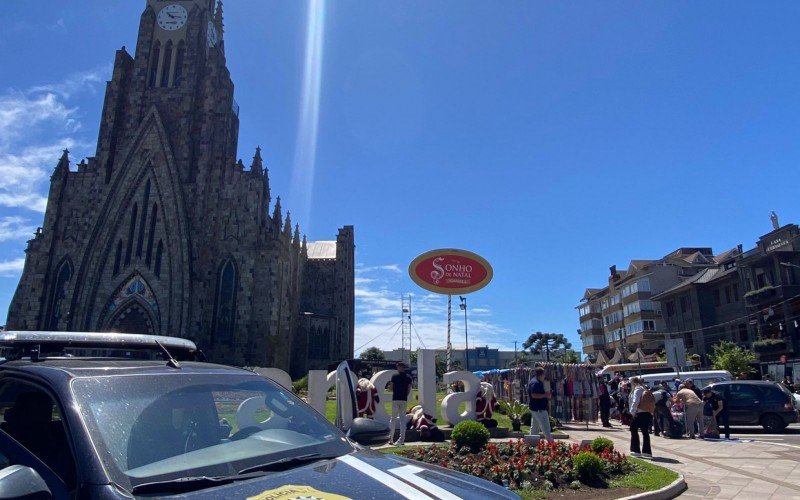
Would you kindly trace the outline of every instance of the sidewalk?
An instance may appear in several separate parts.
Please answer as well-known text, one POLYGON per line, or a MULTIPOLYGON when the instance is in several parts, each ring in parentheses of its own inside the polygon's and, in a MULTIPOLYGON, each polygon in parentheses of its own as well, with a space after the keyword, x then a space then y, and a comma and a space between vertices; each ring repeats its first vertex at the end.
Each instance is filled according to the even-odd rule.
MULTIPOLYGON (((751 441, 745 436, 739 441, 712 441, 683 439, 677 440, 651 436, 654 457, 652 461, 683 474, 689 488, 679 498, 694 499, 755 499, 762 500, 767 498, 784 499, 800 499, 800 448, 751 441)), ((598 424, 590 423, 588 432, 585 424, 575 423, 565 430, 570 436, 569 441, 578 442, 602 435, 613 440, 617 450, 627 454, 629 449, 630 433, 627 427, 616 425, 611 429, 604 428, 598 424)))

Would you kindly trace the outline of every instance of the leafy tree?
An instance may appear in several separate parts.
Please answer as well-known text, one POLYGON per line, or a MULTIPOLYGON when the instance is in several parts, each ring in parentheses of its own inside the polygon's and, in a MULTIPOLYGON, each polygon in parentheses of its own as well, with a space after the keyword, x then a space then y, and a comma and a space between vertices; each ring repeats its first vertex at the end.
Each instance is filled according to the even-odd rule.
MULTIPOLYGON (((446 372, 448 371, 446 365, 446 354, 437 354, 435 358, 435 365, 437 378, 441 379, 446 372)), ((451 362, 450 371, 458 371, 462 369, 460 360, 451 357, 451 362)))
POLYGON ((412 367, 417 365, 418 355, 417 351, 411 351, 409 357, 410 361, 409 362, 412 367))
POLYGON ((528 339, 522 344, 523 350, 526 350, 533 354, 540 354, 544 352, 546 355, 546 360, 550 362, 550 352, 559 349, 571 349, 571 344, 562 333, 547 333, 537 332, 530 335, 528 339))
POLYGON ((755 370, 749 364, 755 362, 756 358, 754 353, 744 349, 735 343, 728 341, 723 341, 713 346, 713 354, 709 355, 714 369, 722 370, 726 370, 736 377, 742 373, 749 374, 755 370))
POLYGON ((563 363, 572 363, 576 364, 581 362, 581 357, 579 353, 571 349, 566 349, 560 360, 563 363))
POLYGON ((376 347, 371 347, 361 352, 360 359, 364 360, 377 361, 382 361, 386 359, 384 352, 380 349, 376 347))

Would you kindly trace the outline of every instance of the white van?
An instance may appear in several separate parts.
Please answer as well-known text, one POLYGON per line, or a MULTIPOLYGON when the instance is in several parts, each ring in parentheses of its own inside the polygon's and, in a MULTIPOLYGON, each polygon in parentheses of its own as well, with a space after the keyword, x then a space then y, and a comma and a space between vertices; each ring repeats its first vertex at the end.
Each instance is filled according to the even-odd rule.
POLYGON ((646 374, 641 376, 644 382, 648 387, 653 388, 658 387, 662 381, 666 381, 670 391, 675 392, 675 387, 674 381, 676 377, 683 381, 687 379, 691 379, 696 387, 701 389, 709 384, 721 381, 727 381, 732 380, 732 376, 728 371, 722 370, 712 370, 708 371, 690 371, 678 373, 674 372, 650 374, 646 374))

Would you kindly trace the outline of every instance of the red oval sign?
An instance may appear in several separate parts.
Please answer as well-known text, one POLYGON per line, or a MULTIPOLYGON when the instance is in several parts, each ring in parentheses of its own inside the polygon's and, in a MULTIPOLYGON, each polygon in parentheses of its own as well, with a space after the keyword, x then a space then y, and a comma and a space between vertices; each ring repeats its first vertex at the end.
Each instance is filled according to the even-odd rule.
POLYGON ((413 281, 422 288, 436 293, 452 295, 469 293, 481 289, 491 281, 493 274, 492 268, 486 260, 471 252, 454 249, 440 249, 427 252, 417 257, 409 266, 409 274, 413 281))

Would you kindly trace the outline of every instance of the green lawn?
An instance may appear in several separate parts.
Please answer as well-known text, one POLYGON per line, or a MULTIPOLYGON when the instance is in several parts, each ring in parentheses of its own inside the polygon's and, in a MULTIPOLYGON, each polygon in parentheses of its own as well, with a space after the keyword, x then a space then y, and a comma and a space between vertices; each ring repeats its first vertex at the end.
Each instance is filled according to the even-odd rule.
POLYGON ((670 484, 678 478, 679 474, 671 470, 653 464, 644 460, 629 457, 628 460, 635 466, 636 471, 621 478, 614 480, 610 483, 610 487, 621 487, 636 488, 648 491, 653 491, 664 487, 670 484))

